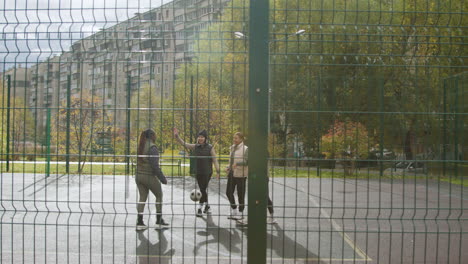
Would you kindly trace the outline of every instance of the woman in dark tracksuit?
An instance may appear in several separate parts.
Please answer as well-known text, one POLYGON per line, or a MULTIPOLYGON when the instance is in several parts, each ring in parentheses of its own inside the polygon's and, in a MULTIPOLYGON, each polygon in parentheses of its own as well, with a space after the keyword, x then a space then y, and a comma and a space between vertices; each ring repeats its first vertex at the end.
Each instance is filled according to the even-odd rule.
POLYGON ((155 144, 156 136, 155 132, 151 129, 141 132, 138 149, 137 167, 135 180, 139 191, 139 202, 137 206, 138 215, 137 222, 137 231, 146 229, 148 227, 144 224, 143 217, 144 208, 150 190, 155 195, 156 199, 156 213, 157 218, 156 225, 156 229, 159 229, 169 225, 169 224, 164 221, 162 217, 162 200, 163 196, 162 191, 161 184, 167 184, 166 178, 159 166, 159 153, 155 144))
POLYGON ((181 145, 190 150, 192 150, 194 155, 196 159, 196 179, 201 192, 202 196, 199 202, 199 206, 196 213, 197 216, 201 217, 203 213, 210 214, 211 210, 208 201, 208 196, 207 192, 208 184, 211 178, 213 172, 212 169, 214 163, 217 174, 217 178, 221 177, 220 176, 220 170, 219 165, 217 159, 216 153, 212 145, 207 143, 208 137, 206 130, 204 130, 198 133, 197 144, 189 144, 184 142, 179 136, 179 132, 177 128, 174 128, 174 135, 176 139, 181 145), (204 210, 203 208, 203 204, 205 204, 204 210))

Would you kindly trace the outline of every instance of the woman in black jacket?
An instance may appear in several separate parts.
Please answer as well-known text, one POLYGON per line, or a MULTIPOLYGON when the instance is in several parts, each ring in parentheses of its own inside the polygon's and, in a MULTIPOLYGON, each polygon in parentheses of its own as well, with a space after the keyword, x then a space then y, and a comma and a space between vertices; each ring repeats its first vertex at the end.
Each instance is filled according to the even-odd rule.
POLYGON ((164 221, 162 217, 162 200, 163 196, 162 191, 161 184, 167 184, 166 178, 159 166, 159 153, 155 144, 156 136, 155 132, 151 129, 147 129, 141 133, 139 143, 138 150, 137 167, 135 180, 139 193, 139 202, 137 206, 138 215, 137 222, 137 231, 146 229, 148 227, 144 224, 143 217, 144 208, 150 190, 155 195, 156 199, 156 213, 157 218, 156 225, 156 229, 160 229, 169 225, 169 224, 164 221))
POLYGON ((220 169, 215 150, 211 144, 208 144, 208 136, 206 130, 204 130, 198 133, 197 142, 196 144, 189 144, 184 142, 179 136, 179 132, 177 128, 174 128, 174 135, 179 144, 192 151, 196 159, 196 168, 195 172, 198 185, 202 194, 196 214, 197 216, 201 217, 203 213, 210 214, 211 210, 208 201, 208 197, 207 188, 213 172, 212 166, 214 163, 217 174, 217 177, 220 178, 220 169), (205 204, 204 210, 203 208, 203 204, 205 204))

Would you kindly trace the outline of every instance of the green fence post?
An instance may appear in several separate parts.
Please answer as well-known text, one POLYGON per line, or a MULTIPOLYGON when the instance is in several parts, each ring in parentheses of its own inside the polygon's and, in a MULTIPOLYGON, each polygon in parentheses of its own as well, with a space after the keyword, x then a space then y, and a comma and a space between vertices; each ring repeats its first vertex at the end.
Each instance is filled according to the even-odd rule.
POLYGON ((127 108, 126 115, 127 126, 126 129, 126 142, 125 155, 126 171, 126 175, 130 175, 130 121, 131 115, 130 117, 131 93, 131 77, 127 75, 127 100, 126 105, 127 103, 126 110, 127 108))
POLYGON ((442 133, 443 137, 442 152, 442 159, 441 157, 442 163, 442 176, 446 176, 446 160, 447 160, 446 156, 446 152, 447 148, 446 147, 448 143, 447 132, 447 118, 448 120, 447 105, 448 102, 447 97, 447 88, 449 81, 448 79, 444 79, 443 82, 444 87, 443 92, 443 116, 442 133))
MULTIPOLYGON (((193 139, 193 94, 193 76, 192 74, 190 81, 190 142, 194 142, 193 139)), ((193 154, 191 150, 189 152, 189 171, 190 175, 194 176, 195 174, 195 159, 192 154, 193 154)))
POLYGON ((67 126, 66 133, 66 173, 69 174, 70 160, 70 121, 71 101, 71 77, 69 74, 67 77, 67 108, 66 117, 67 121, 66 128, 67 126))
POLYGON ((269 35, 269 4, 268 0, 259 0, 257 1, 250 1, 249 42, 249 105, 248 120, 249 152, 248 199, 248 223, 247 262, 258 264, 266 263, 266 212, 268 196, 267 190, 267 158, 268 136, 268 109, 269 89, 268 85, 269 75, 269 45, 268 41, 269 35))
POLYGON ((10 118, 11 98, 11 75, 7 75, 7 119, 6 130, 7 134, 6 139, 6 170, 8 173, 9 169, 10 153, 10 147, 9 149, 10 143, 10 118))
POLYGON ((50 144, 51 138, 50 133, 51 135, 51 110, 49 107, 47 110, 46 129, 46 143, 47 151, 46 160, 47 158, 46 165, 46 177, 49 177, 50 175, 50 167, 51 153, 51 149, 50 144))

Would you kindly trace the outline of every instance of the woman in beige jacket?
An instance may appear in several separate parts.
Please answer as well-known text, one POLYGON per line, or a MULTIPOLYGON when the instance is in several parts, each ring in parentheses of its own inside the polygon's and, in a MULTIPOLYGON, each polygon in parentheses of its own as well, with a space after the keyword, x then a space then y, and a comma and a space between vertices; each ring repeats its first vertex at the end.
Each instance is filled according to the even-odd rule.
POLYGON ((243 217, 243 213, 245 206, 245 201, 246 181, 248 173, 248 168, 247 164, 248 156, 248 147, 243 143, 244 137, 242 133, 236 132, 233 138, 233 144, 230 148, 230 154, 229 165, 227 169, 228 177, 228 181, 226 190, 226 194, 229 200, 231 207, 231 212, 228 218, 236 220, 241 220, 243 217), (237 187, 237 193, 239 205, 237 206, 234 196, 234 192, 237 187), (240 214, 236 213, 238 208, 239 213, 240 214))

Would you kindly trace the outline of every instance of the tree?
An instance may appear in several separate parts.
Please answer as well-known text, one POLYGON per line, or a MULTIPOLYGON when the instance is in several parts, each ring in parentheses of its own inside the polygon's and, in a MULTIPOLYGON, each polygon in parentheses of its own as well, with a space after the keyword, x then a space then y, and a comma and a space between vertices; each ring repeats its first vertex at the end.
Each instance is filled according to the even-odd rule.
POLYGON ((160 150, 163 151, 172 141, 172 127, 174 127, 174 123, 176 112, 173 108, 173 104, 171 99, 163 99, 160 94, 154 91, 154 87, 146 85, 132 94, 131 103, 132 109, 130 113, 131 117, 131 143, 132 141, 131 153, 136 155, 138 137, 143 130, 150 128, 155 130, 157 138, 156 142, 160 150))
POLYGON ((186 79, 190 80, 191 76, 190 72, 186 72, 186 78, 177 79, 174 100, 174 105, 175 109, 181 109, 174 113, 174 122, 175 126, 180 128, 182 138, 185 134, 185 141, 189 141, 191 132, 194 139, 197 133, 205 128, 209 134, 209 139, 212 144, 223 146, 218 152, 228 153, 228 148, 226 148, 231 145, 233 133, 237 131, 245 132, 245 127, 242 122, 247 122, 245 115, 245 110, 240 106, 235 104, 231 97, 222 94, 217 88, 220 80, 208 78, 200 78, 194 83, 193 88, 185 84, 186 79))
POLYGON ((13 147, 10 151, 15 154, 13 157, 16 161, 19 159, 22 154, 24 156, 33 153, 27 153, 26 143, 33 137, 35 129, 32 113, 26 106, 23 99, 18 97, 14 97, 12 101, 12 108, 10 112, 10 124, 12 125, 10 128, 11 141, 13 142, 13 147))
POLYGON ((110 128, 110 117, 102 105, 102 100, 100 97, 93 95, 84 90, 80 96, 71 97, 70 104, 70 108, 67 108, 67 104, 66 100, 62 101, 59 109, 52 123, 52 142, 57 145, 58 159, 62 159, 63 155, 70 155, 72 159, 78 160, 78 173, 81 173, 85 164, 89 157, 90 152, 99 132, 107 132, 110 128), (69 126, 69 133, 66 132, 69 126), (69 153, 66 152, 68 147, 69 153), (69 139, 66 138, 69 134, 69 139))
MULTIPOLYGON (((463 37, 468 29, 459 26, 462 22, 463 1, 457 0, 444 3, 435 0, 395 1, 358 0, 314 1, 303 0, 293 1, 282 1, 272 0, 270 4, 270 56, 271 120, 271 130, 276 136, 275 142, 286 145, 290 138, 299 136, 308 152, 319 152, 321 138, 336 120, 348 120, 362 124, 373 141, 392 148, 401 148, 408 121, 417 118, 421 128, 432 130, 440 126, 439 116, 430 114, 441 110, 443 79, 464 70, 464 62, 457 57, 463 53, 463 37), (292 35, 299 29, 306 29, 306 34, 299 36, 292 35), (401 114, 387 114, 398 110, 401 114)), ((248 66, 248 38, 235 39, 233 32, 239 31, 248 36, 248 1, 235 0, 230 2, 219 22, 211 25, 205 33, 200 34, 196 47, 196 63, 183 70, 199 78, 208 79, 211 85, 237 105, 245 105, 247 100, 248 66)), ((436 133, 432 133, 432 138, 442 138, 436 133)), ((233 121, 241 125, 242 119, 233 121)))
POLYGON ((346 175, 350 175, 353 170, 354 171, 356 159, 366 158, 370 148, 373 144, 369 140, 367 131, 364 125, 360 123, 354 122, 348 120, 344 121, 340 121, 336 120, 333 125, 328 131, 328 133, 322 136, 321 146, 321 150, 328 153, 328 158, 334 159, 335 158, 339 158, 343 159, 346 175))
MULTIPOLYGON (((0 148, 2 154, 6 154, 7 144, 7 134, 10 133, 10 153, 13 153, 12 158, 18 160, 22 155, 32 154, 27 152, 26 146, 27 141, 32 139, 35 129, 33 118, 30 110, 26 107, 23 99, 19 97, 13 97, 10 101, 10 127, 7 127, 7 117, 8 113, 7 104, 7 97, 4 90, 0 87, 2 91, 0 95, 0 104, 1 108, 0 117, 0 134, 1 139, 0 148)), ((3 155, 1 159, 5 159, 7 157, 3 155)))

